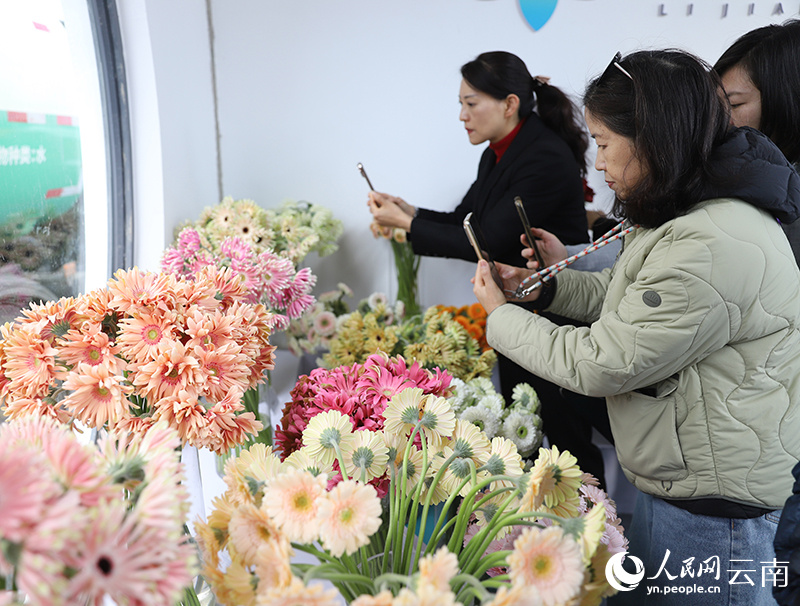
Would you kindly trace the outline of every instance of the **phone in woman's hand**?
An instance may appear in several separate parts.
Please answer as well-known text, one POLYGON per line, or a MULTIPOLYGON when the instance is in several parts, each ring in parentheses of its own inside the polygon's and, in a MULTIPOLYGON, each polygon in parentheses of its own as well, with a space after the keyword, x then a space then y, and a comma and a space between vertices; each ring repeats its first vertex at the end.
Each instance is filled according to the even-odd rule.
POLYGON ((524 232, 529 244, 533 249, 535 258, 539 265, 538 269, 544 269, 546 266, 538 247, 537 242, 532 233, 530 224, 521 199, 518 195, 514 200, 520 219, 523 225, 524 232))
POLYGON ((472 211, 465 216, 463 223, 463 227, 470 242, 475 252, 478 259, 487 261, 490 267, 492 276, 495 282, 502 291, 504 289, 502 280, 485 244, 480 230, 477 225, 472 223, 472 211))

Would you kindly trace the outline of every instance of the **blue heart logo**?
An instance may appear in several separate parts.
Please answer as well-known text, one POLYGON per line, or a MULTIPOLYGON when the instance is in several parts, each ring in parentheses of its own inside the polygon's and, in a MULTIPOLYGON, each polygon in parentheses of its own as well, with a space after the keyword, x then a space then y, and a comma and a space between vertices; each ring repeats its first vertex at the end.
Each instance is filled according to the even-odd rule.
POLYGON ((520 8, 524 17, 528 23, 534 30, 538 30, 545 25, 552 15, 559 0, 519 0, 520 8))

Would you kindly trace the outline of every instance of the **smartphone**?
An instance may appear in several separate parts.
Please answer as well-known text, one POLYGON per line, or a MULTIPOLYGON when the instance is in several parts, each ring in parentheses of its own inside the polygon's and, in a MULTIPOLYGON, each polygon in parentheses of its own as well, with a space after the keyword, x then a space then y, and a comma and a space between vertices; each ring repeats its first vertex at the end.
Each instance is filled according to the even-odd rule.
POLYGON ((521 199, 518 195, 514 200, 520 219, 523 225, 524 231, 529 244, 533 249, 535 258, 539 265, 538 269, 543 269, 546 267, 538 247, 537 242, 532 233, 530 224, 521 199))
POLYGON ((484 260, 488 262, 491 270, 492 276, 496 284, 503 290, 503 283, 498 271, 486 247, 480 230, 477 225, 472 223, 472 211, 465 216, 463 223, 463 227, 470 242, 479 260, 484 260))
POLYGON ((362 163, 358 163, 357 165, 357 169, 358 169, 360 173, 366 181, 370 189, 370 190, 375 191, 367 174, 362 163))

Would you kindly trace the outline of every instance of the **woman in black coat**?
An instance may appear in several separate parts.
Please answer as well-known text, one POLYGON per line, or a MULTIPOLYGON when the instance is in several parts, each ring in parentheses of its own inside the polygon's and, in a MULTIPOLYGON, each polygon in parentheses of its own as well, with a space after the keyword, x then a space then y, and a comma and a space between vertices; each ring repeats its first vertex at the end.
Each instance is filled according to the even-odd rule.
MULTIPOLYGON (((495 260, 512 265, 525 266, 520 239, 522 228, 513 200, 520 196, 531 224, 555 233, 565 243, 576 244, 589 241, 584 199, 585 152, 589 144, 577 108, 561 90, 548 84, 545 78, 533 78, 522 60, 509 52, 485 52, 463 66, 459 98, 462 108, 459 116, 473 145, 489 143, 480 160, 477 178, 457 208, 449 213, 414 207, 398 197, 370 191, 368 205, 376 222, 382 226, 406 229, 416 255, 456 258, 474 262, 476 257, 462 227, 463 218, 471 211, 473 224, 477 224, 485 237, 485 245, 495 260)), ((510 403, 513 387, 520 382, 529 382, 539 394, 544 431, 551 443, 575 455, 582 469, 603 480, 603 460, 599 450, 591 441, 593 424, 610 438, 604 402, 563 391, 554 385, 532 375, 503 356, 498 356, 502 396, 510 403)))

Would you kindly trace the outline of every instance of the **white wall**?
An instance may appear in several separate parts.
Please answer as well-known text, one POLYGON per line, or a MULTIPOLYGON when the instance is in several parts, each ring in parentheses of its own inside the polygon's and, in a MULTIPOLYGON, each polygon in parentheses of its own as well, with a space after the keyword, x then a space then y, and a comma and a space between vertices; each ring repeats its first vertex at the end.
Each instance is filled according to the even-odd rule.
MULTIPOLYGON (((484 51, 502 49, 521 55, 533 73, 552 76, 552 83, 579 97, 588 78, 603 70, 616 50, 673 46, 689 49, 712 63, 733 40, 747 30, 798 15, 800 2, 740 1, 560 0, 550 21, 536 32, 523 19, 517 0, 290 0, 210 0, 214 25, 223 192, 238 198, 251 198, 267 208, 287 198, 308 200, 330 207, 347 227, 339 251, 327 259, 309 258, 323 289, 343 280, 354 288, 358 299, 376 290, 394 293, 390 246, 370 236, 365 183, 354 167, 362 161, 376 187, 424 207, 451 210, 474 179, 481 149, 470 146, 458 118, 459 66, 484 51)), ((202 208, 217 201, 216 163, 206 4, 203 0, 123 0, 119 3, 147 8, 158 115, 152 117, 160 126, 164 201, 163 231, 149 235, 152 244, 140 243, 139 254, 152 258, 180 220, 195 219, 202 208)), ((459 260, 423 259, 422 268, 422 305, 472 303, 470 280, 474 266, 459 260)), ((605 205, 609 197, 601 178, 590 180, 605 205)), ((130 92, 134 104, 139 91, 133 85, 130 92)))

